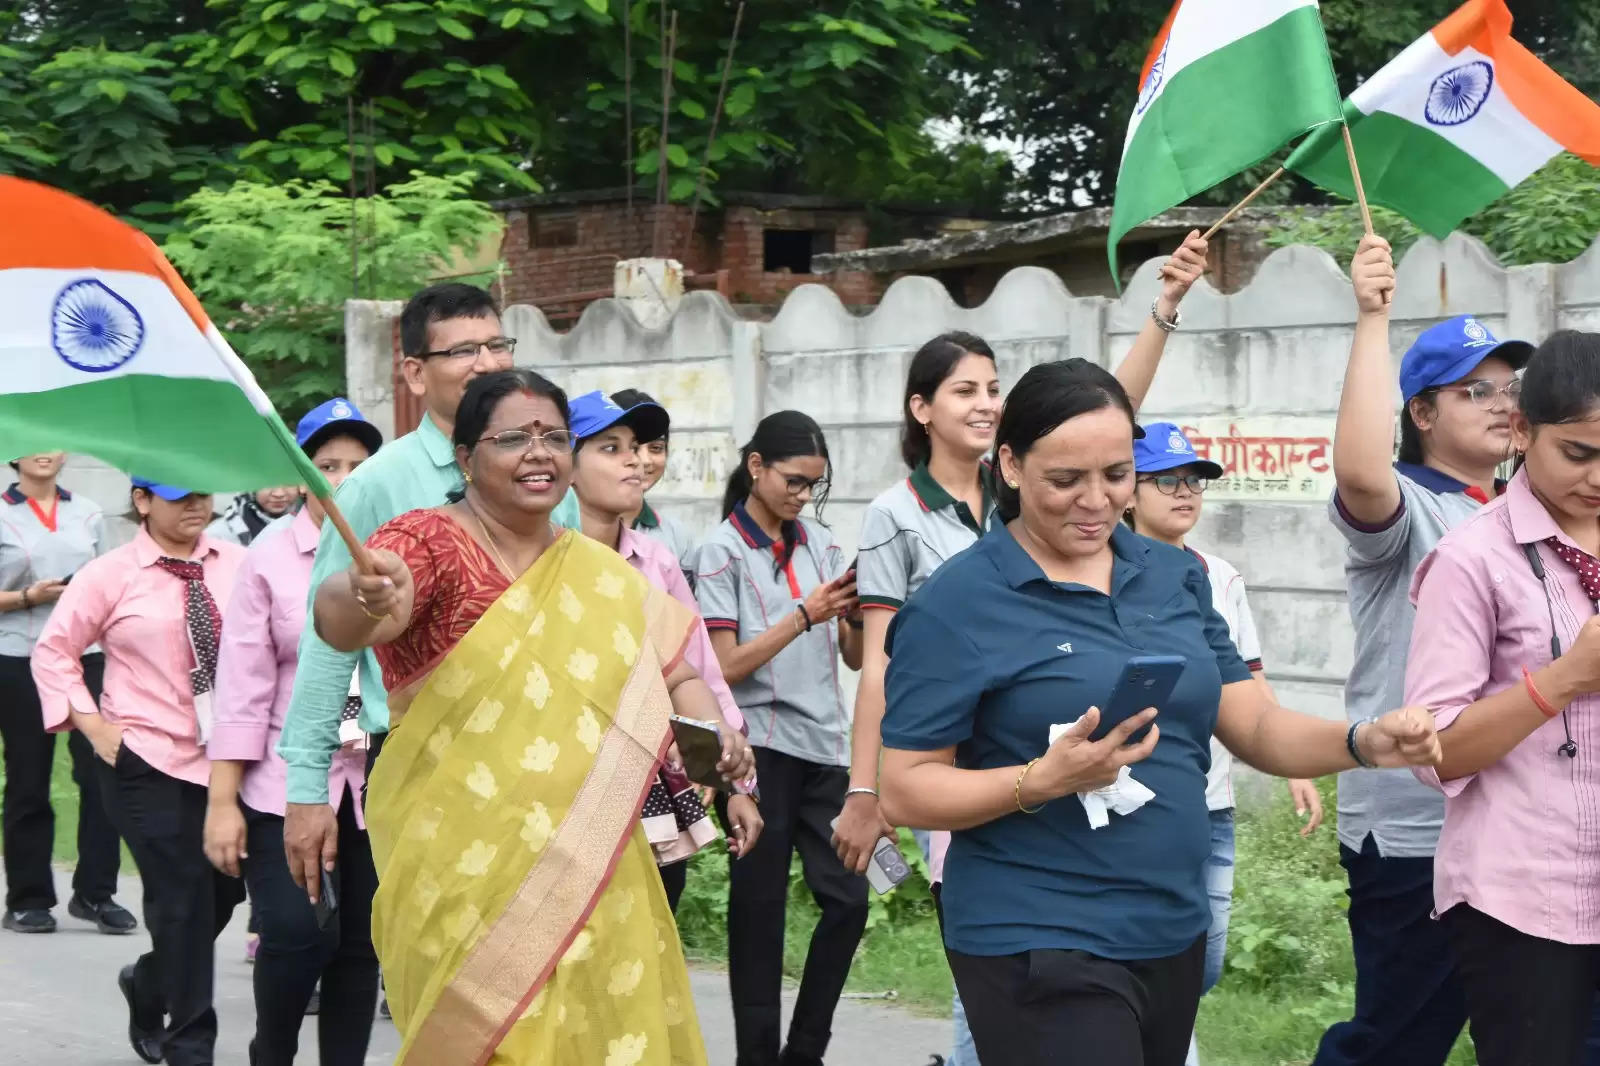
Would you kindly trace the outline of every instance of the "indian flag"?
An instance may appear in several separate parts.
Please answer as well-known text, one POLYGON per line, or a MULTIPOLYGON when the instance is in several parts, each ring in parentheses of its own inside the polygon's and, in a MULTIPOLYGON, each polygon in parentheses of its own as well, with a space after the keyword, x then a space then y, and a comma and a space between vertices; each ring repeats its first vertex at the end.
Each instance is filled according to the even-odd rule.
MULTIPOLYGON (((1470 0, 1365 82, 1346 100, 1344 108, 1368 200, 1399 212, 1429 234, 1443 238, 1461 222, 1512 188, 1564 150, 1600 166, 1600 108, 1510 37, 1512 16, 1502 0, 1470 0)), ((1331 191, 1353 199, 1354 189, 1340 133, 1332 127, 1313 133, 1291 156, 1285 166, 1331 191)))
POLYGON ((1140 78, 1138 98, 1130 121, 1117 180, 1109 240, 1111 270, 1117 275, 1116 244, 1127 231, 1259 162, 1308 129, 1339 119, 1339 97, 1316 0, 1177 0, 1153 45, 1140 78))
POLYGON ((328 484, 306 458, 245 365, 221 337, 190 290, 147 236, 94 206, 54 188, 11 177, 0 177, 0 384, 0 459, 58 449, 91 454, 133 475, 202 492, 236 491, 285 484, 305 484, 325 496, 328 484))

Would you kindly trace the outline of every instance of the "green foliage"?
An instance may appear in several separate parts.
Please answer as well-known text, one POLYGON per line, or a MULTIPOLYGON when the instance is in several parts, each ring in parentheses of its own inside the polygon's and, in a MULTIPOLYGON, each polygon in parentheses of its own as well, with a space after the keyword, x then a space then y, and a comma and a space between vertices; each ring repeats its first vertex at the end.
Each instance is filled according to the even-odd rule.
MULTIPOLYGON (((1577 158, 1563 153, 1514 189, 1465 222, 1460 229, 1483 240, 1505 265, 1567 262, 1583 253, 1600 233, 1600 184, 1594 168, 1577 158)), ((1335 207, 1292 212, 1267 235, 1270 245, 1311 244, 1331 252, 1346 268, 1364 231, 1358 205, 1345 203, 1335 207)), ((1374 229, 1390 241, 1398 258, 1420 235, 1419 230, 1397 213, 1380 206, 1372 209, 1374 229)))
MULTIPOLYGON (((352 201, 330 182, 238 183, 226 189, 202 189, 180 205, 182 223, 168 238, 163 248, 278 407, 290 421, 315 403, 343 390, 344 301, 351 296, 399 300, 448 270, 455 254, 472 252, 499 231, 500 220, 490 208, 469 198, 474 176, 469 173, 445 179, 417 174, 374 197, 352 201), (358 268, 352 276, 352 226, 357 240, 358 268)), ((460 279, 487 285, 490 276, 460 279)))
MULTIPOLYGON (((410 173, 475 173, 474 196, 484 199, 548 188, 592 188, 636 181, 650 189, 659 164, 662 110, 661 6, 649 0, 267 0, 129 0, 107 9, 88 0, 22 0, 21 11, 0 15, 0 168, 39 178, 162 226, 195 190, 233 182, 330 181, 343 187, 351 181, 349 106, 372 103, 370 138, 364 111, 358 113, 356 180, 365 188, 369 161, 377 188, 404 181, 410 173), (623 18, 631 31, 631 70, 624 57, 623 18)), ((918 176, 920 164, 939 155, 924 126, 945 112, 956 87, 946 75, 948 59, 969 49, 959 33, 972 0, 851 0, 820 6, 805 0, 762 0, 747 7, 715 142, 710 135, 734 11, 727 0, 672 0, 678 21, 666 149, 674 198, 690 198, 697 187, 869 195, 918 176)))

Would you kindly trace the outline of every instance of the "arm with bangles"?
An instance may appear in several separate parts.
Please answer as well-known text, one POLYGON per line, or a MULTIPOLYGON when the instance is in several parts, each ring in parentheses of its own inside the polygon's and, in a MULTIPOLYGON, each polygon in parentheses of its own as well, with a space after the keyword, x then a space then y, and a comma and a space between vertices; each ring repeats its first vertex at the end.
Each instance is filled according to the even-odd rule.
MULTIPOLYGON (((715 723, 724 721, 721 709, 711 688, 687 662, 682 659, 664 676, 675 715, 715 723)), ((758 840, 764 824, 755 799, 747 794, 735 792, 728 799, 729 831, 733 838, 729 845, 736 857, 746 854, 758 840)), ((724 727, 718 730, 723 751, 716 768, 729 785, 747 781, 755 774, 754 753, 746 738, 736 729, 724 727)))
POLYGON ((1208 243, 1196 229, 1192 231, 1160 269, 1161 289, 1154 306, 1154 313, 1172 328, 1163 328, 1154 316, 1148 317, 1125 357, 1115 370, 1115 376, 1123 386, 1135 411, 1140 409, 1156 374, 1171 331, 1176 328, 1179 304, 1192 286, 1205 272, 1208 243))
MULTIPOLYGON (((792 642, 815 626, 821 625, 850 611, 855 606, 855 583, 853 574, 847 573, 839 578, 816 586, 804 601, 766 630, 743 644, 739 643, 736 630, 719 627, 711 630, 711 639, 727 684, 735 685, 749 678, 756 670, 770 662, 792 642)), ((845 637, 840 635, 841 652, 850 663, 845 651, 845 637)), ((860 635, 852 635, 852 640, 858 640, 860 635)), ((860 662, 858 645, 857 666, 860 662)))

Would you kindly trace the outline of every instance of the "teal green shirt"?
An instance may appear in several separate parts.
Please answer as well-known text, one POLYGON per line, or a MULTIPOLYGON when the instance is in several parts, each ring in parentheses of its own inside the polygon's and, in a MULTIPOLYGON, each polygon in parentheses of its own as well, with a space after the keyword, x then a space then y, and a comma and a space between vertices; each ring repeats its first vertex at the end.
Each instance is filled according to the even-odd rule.
MULTIPOLYGON (((352 673, 359 669, 362 702, 361 727, 369 733, 387 733, 389 716, 381 670, 370 648, 358 653, 340 653, 323 642, 309 623, 301 636, 293 691, 277 750, 288 765, 287 801, 294 804, 328 803, 328 776, 332 758, 339 747, 339 720, 349 692, 352 673)), ((352 473, 336 491, 336 501, 357 537, 365 541, 383 524, 407 511, 442 506, 448 494, 462 487, 453 444, 426 415, 417 430, 389 443, 352 473)), ((312 598, 324 580, 350 567, 352 556, 331 523, 325 523, 316 555, 309 594, 312 598)), ((552 514, 552 521, 572 529, 579 525, 576 501, 570 491, 552 514)))

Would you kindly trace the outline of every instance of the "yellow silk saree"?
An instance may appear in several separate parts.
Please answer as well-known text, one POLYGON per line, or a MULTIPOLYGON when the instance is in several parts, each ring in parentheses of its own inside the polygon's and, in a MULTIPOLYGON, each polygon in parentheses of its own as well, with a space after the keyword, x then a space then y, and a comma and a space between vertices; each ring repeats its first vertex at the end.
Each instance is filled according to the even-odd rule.
POLYGON ((663 670, 678 659, 694 616, 631 569, 620 556, 586 537, 565 534, 499 598, 430 672, 391 694, 392 729, 368 785, 367 817, 381 883, 373 904, 373 933, 395 1022, 405 1037, 396 1066, 635 1066, 704 1066, 706 1061, 680 942, 639 816, 641 801, 670 738, 663 670))

